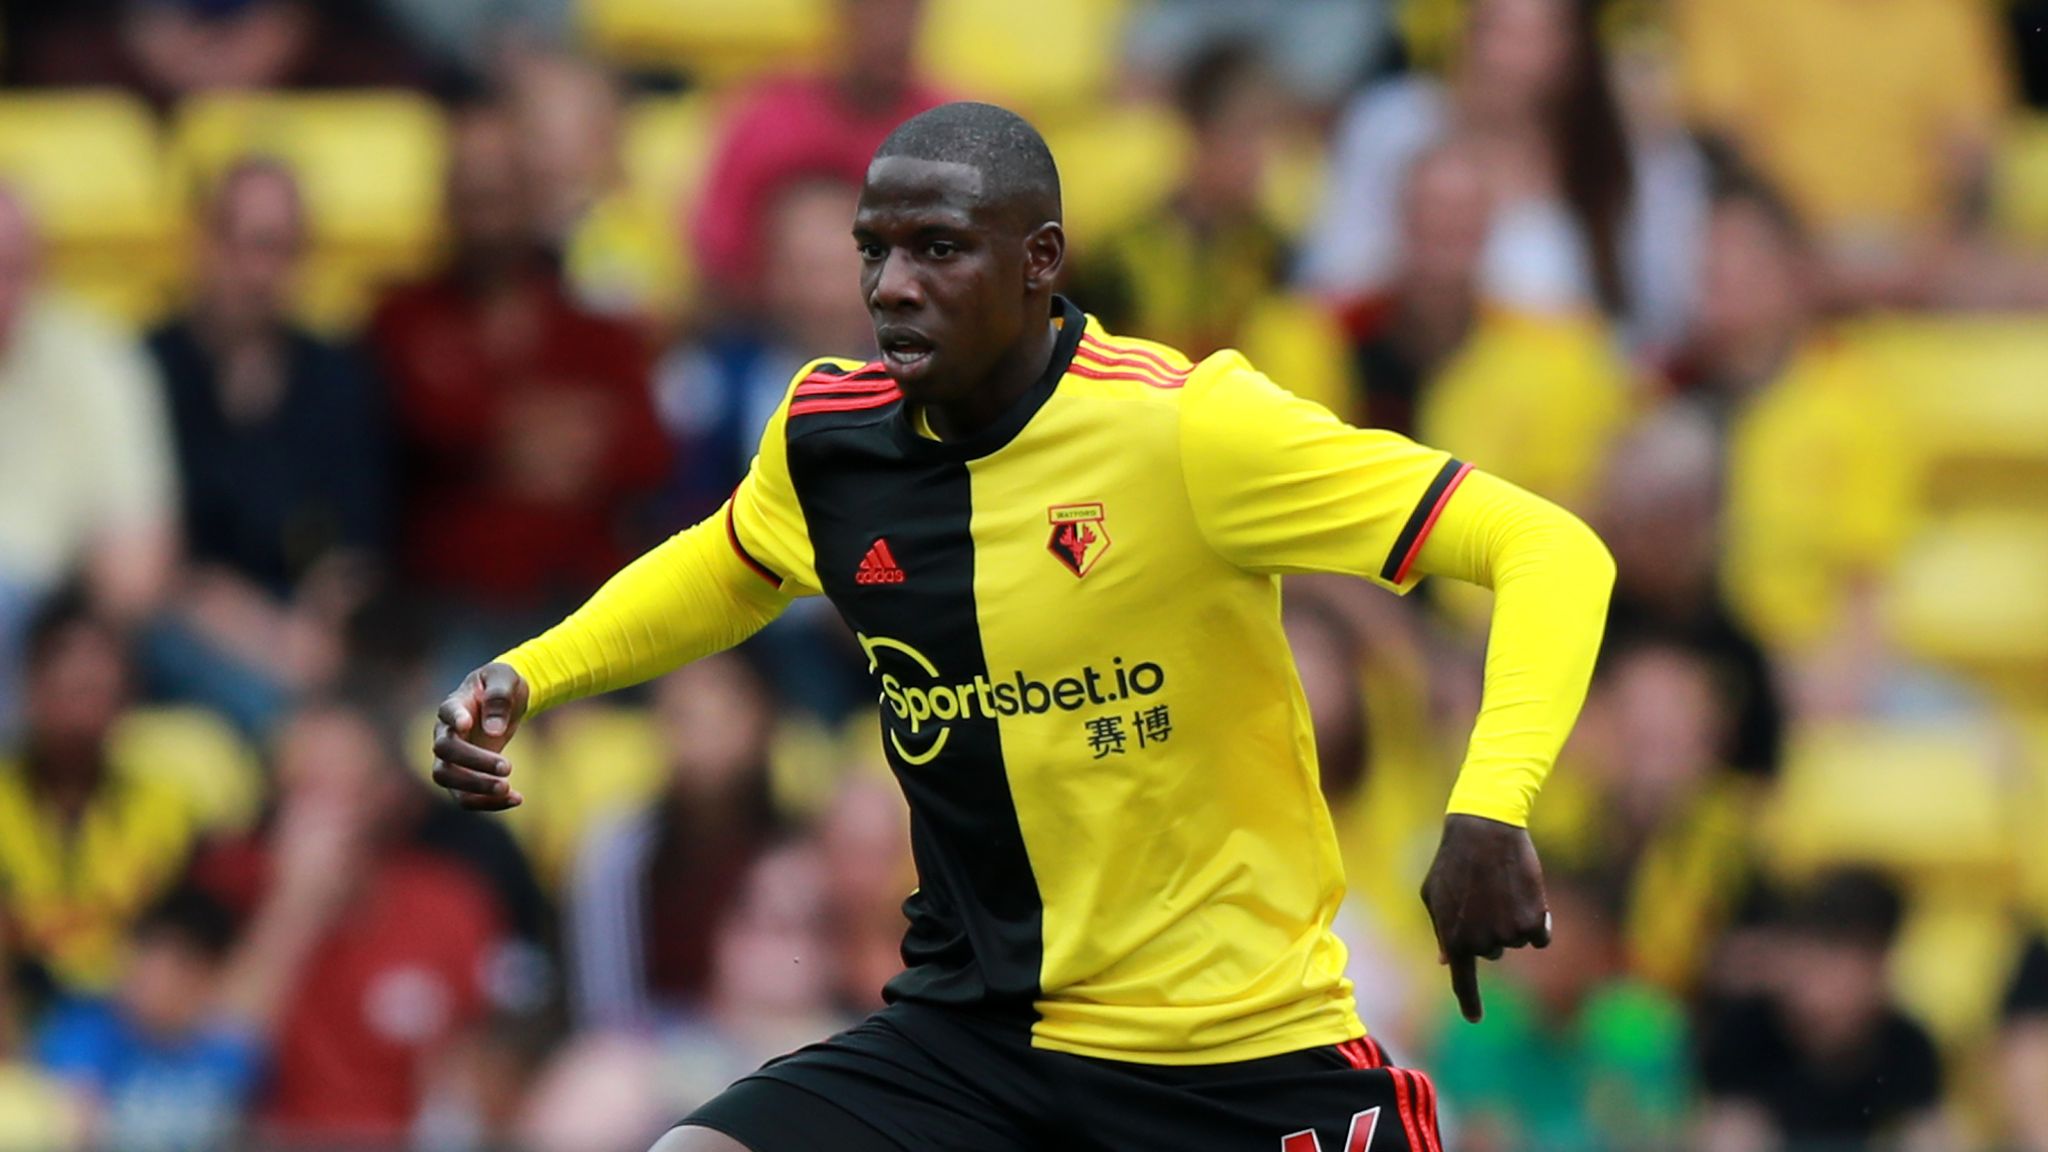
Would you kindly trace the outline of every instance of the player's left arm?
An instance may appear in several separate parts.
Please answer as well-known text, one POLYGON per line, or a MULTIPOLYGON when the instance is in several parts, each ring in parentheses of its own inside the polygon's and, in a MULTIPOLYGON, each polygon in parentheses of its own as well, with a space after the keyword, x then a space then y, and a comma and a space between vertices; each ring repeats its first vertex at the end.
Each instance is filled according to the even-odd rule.
POLYGON ((1482 705, 1448 807, 1442 841, 1422 890, 1464 1015, 1476 1021, 1481 1013, 1475 960, 1499 958, 1505 948, 1548 944, 1550 930, 1539 860, 1525 830, 1531 807, 1579 713, 1600 645, 1615 568, 1608 551, 1582 521, 1550 502, 1483 472, 1469 471, 1434 511, 1436 519, 1415 557, 1420 573, 1449 576, 1494 589, 1495 597, 1486 657, 1482 705))
POLYGON ((1189 500, 1206 539, 1219 556, 1247 570, 1265 573, 1327 572, 1355 575, 1404 593, 1431 572, 1466 580, 1495 590, 1482 707, 1448 811, 1443 842, 1423 891, 1462 1007, 1475 1020, 1480 1012, 1475 960, 1521 945, 1548 941, 1540 865, 1525 829, 1530 806, 1578 714, 1599 648, 1614 566, 1604 546, 1580 520, 1548 501, 1389 431, 1351 427, 1318 405, 1291 395, 1227 351, 1205 362, 1187 383, 1181 405, 1181 463, 1189 500))

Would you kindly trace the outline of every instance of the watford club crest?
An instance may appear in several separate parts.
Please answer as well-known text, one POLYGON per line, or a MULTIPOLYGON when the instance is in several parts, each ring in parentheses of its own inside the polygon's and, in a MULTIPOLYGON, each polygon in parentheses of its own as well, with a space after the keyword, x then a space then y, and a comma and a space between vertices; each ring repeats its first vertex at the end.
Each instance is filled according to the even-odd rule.
POLYGON ((1104 509, 1101 503, 1050 506, 1048 510, 1051 529, 1048 547, 1054 557, 1077 577, 1085 577, 1112 544, 1104 520, 1104 509))

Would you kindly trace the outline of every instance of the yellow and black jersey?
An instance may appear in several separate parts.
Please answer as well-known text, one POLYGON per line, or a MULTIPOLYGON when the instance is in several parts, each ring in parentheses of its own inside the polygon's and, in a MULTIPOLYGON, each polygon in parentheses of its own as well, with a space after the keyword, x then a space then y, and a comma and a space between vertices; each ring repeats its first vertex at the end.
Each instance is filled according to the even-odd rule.
POLYGON ((1279 573, 1346 571, 1402 589, 1435 513, 1466 472, 1459 462, 1388 433, 1358 430, 1280 389, 1230 351, 1196 364, 1166 346, 1110 335, 1061 300, 1057 349, 1047 372, 1009 412, 977 436, 944 443, 927 435, 879 366, 821 360, 800 374, 727 512, 731 543, 759 574, 788 594, 826 594, 856 632, 879 694, 887 755, 909 799, 920 888, 908 903, 907 971, 890 986, 892 997, 1028 1009, 1038 1045, 1087 1055, 1166 1062, 1246 1059, 1360 1036, 1339 940, 1326 929, 1342 895, 1341 865, 1319 787, 1308 714, 1280 624, 1279 573))
POLYGON ((1448 810, 1521 825, 1576 715, 1598 646, 1613 564, 1586 526, 1552 504, 1389 432, 1356 429, 1276 386, 1230 350, 1195 363, 1166 346, 1112 335, 1059 299, 1055 355, 1041 379, 988 429, 962 440, 937 440, 880 367, 826 359, 800 372, 727 508, 638 558, 560 625, 504 655, 530 687, 530 711, 637 682, 743 640, 801 595, 826 594, 857 634, 877 691, 886 754, 909 801, 920 886, 907 902, 906 967, 887 995, 1021 1020, 1039 1048, 1154 1064, 1217 1064, 1348 1041, 1362 1035, 1331 923, 1342 893, 1341 862, 1319 788, 1309 717, 1280 624, 1281 573, 1348 572, 1403 591, 1429 570, 1495 589, 1482 705, 1448 810))

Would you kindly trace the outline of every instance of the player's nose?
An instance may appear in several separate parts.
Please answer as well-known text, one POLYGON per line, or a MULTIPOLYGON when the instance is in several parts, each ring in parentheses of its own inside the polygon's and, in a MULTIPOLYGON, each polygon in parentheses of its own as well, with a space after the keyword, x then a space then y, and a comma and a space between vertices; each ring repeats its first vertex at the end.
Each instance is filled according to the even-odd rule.
POLYGON ((900 250, 892 250, 883 260, 875 274, 869 293, 869 308, 878 311, 893 312, 916 308, 923 303, 923 292, 909 256, 900 250))

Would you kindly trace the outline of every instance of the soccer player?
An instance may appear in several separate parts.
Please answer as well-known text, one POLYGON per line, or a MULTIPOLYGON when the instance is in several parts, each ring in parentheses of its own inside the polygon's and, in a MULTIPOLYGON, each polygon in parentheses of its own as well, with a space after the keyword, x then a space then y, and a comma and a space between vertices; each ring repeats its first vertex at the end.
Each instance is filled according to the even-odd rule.
POLYGON ((1531 801, 1578 711, 1597 649, 1613 566, 1591 531, 1561 509, 1393 433, 1356 429, 1282 390, 1229 350, 1195 363, 1169 347, 1108 333, 1053 290, 1066 256, 1057 172, 1040 134, 1009 111, 967 103, 942 106, 903 123, 875 153, 853 223, 881 359, 867 364, 822 359, 800 370, 747 475, 723 510, 626 567, 565 622, 470 674, 440 708, 434 778, 473 810, 520 804, 502 749, 523 717, 573 698, 632 684, 747 638, 798 596, 826 594, 856 633, 876 684, 886 755, 910 804, 919 887, 906 901, 905 970, 869 1020, 746 1077, 663 1138, 659 1152, 1024 1152, 1029 1149, 1440 1152, 1430 1081, 1388 1062, 1357 1017, 1332 921, 1342 890, 1341 862, 1319 789, 1309 719, 1280 624, 1281 573, 1347 572, 1404 592, 1429 572, 1491 585, 1496 595, 1482 706, 1423 894, 1465 1015, 1481 1013, 1475 962, 1550 936, 1539 863, 1523 828, 1531 801))

